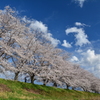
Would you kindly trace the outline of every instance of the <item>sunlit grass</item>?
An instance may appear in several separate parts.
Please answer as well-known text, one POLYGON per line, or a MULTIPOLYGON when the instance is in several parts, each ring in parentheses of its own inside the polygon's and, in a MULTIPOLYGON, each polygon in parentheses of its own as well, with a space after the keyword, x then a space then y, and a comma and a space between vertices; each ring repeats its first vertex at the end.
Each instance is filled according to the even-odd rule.
POLYGON ((100 95, 98 94, 86 92, 81 91, 69 90, 57 88, 51 87, 46 86, 27 83, 20 82, 8 80, 0 79, 0 84, 2 84, 0 88, 0 100, 100 100, 100 95))

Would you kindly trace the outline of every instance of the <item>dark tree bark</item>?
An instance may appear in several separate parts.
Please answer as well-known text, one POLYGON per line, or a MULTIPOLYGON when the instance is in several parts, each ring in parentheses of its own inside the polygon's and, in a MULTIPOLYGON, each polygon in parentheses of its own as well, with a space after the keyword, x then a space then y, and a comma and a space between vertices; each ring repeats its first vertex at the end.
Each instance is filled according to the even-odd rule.
POLYGON ((70 86, 66 85, 66 88, 69 89, 69 87, 70 86))
POLYGON ((75 90, 74 86, 73 88, 72 86, 72 90, 75 90))
POLYGON ((35 78, 34 80, 35 75, 33 73, 30 77, 32 85, 33 83, 34 85, 35 78))
POLYGON ((47 83, 45 78, 43 81, 43 85, 46 86, 46 82, 47 83))
POLYGON ((57 83, 56 82, 52 85, 55 87, 57 87, 57 83))
POLYGON ((66 85, 66 89, 69 89, 70 86, 67 84, 66 85))
POLYGON ((27 82, 27 78, 25 76, 25 84, 27 82))
POLYGON ((15 75, 14 80, 18 81, 18 76, 20 72, 19 71, 15 73, 15 75))

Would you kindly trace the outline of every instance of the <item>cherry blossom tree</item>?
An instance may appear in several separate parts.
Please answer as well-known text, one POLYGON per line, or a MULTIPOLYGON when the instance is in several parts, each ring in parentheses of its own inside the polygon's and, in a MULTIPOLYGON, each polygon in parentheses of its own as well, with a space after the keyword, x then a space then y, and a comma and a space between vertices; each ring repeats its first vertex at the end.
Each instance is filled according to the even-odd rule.
POLYGON ((0 73, 4 73, 7 71, 13 72, 15 74, 14 76, 14 80, 18 80, 20 74, 24 75, 25 79, 25 83, 26 82, 26 78, 29 77, 31 83, 34 83, 35 80, 42 82, 43 82, 43 85, 46 85, 50 83, 53 83, 53 86, 61 86, 65 85, 67 89, 70 87, 72 87, 72 89, 80 87, 81 88, 85 91, 99 93, 100 91, 100 79, 96 78, 94 75, 87 71, 81 68, 80 65, 76 64, 73 63, 69 61, 70 54, 67 52, 52 45, 52 43, 46 38, 45 38, 43 33, 37 30, 32 30, 30 27, 30 21, 26 19, 24 20, 16 15, 16 12, 12 10, 9 6, 6 6, 4 10, 0 10, 0 73))

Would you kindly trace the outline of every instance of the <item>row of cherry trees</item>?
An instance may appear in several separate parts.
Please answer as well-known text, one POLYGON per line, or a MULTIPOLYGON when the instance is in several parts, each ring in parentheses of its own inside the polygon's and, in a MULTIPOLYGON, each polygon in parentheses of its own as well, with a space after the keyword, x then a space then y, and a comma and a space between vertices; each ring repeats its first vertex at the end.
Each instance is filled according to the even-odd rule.
POLYGON ((100 79, 97 78, 93 75, 87 71, 83 69, 76 64, 74 64, 68 60, 69 56, 69 54, 65 51, 56 47, 53 46, 50 41, 43 37, 43 33, 42 33, 37 30, 33 30, 29 27, 30 23, 29 21, 25 21, 20 18, 16 15, 16 12, 12 10, 8 5, 5 9, 0 11, 0 72, 4 74, 8 71, 11 73, 14 73, 14 80, 18 80, 19 79, 21 73, 25 78, 25 82, 26 82, 26 78, 29 78, 32 84, 36 80, 42 82, 43 82, 44 86, 52 82, 53 86, 66 86, 66 88, 72 87, 72 89, 77 88, 79 87, 85 91, 100 93, 100 79))

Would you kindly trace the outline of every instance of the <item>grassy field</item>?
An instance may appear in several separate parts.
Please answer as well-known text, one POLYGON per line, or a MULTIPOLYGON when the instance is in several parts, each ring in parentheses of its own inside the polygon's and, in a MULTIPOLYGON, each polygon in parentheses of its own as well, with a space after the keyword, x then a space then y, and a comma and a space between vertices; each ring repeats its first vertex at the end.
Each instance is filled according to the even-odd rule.
POLYGON ((86 92, 78 91, 70 90, 62 89, 51 87, 39 85, 32 85, 34 84, 20 82, 8 80, 2 79, 0 79, 0 100, 100 100, 100 95, 98 94, 86 92))

